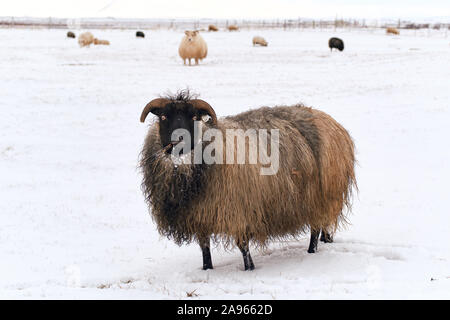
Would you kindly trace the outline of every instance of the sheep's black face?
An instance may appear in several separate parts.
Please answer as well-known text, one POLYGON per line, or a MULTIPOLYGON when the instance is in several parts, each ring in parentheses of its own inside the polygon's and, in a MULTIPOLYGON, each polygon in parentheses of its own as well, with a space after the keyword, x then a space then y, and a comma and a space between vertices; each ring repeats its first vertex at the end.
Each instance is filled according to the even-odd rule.
MULTIPOLYGON (((194 147, 194 133, 195 121, 200 117, 198 110, 188 103, 182 102, 171 102, 163 108, 153 110, 152 113, 156 114, 159 118, 159 130, 162 146, 166 147, 170 144, 174 145, 183 140, 183 136, 179 136, 178 141, 173 141, 174 132, 179 129, 184 129, 190 134, 190 152, 194 147)), ((172 148, 169 147, 166 152, 171 153, 172 148)))
POLYGON ((197 121, 201 120, 209 126, 217 126, 217 117, 214 110, 206 101, 199 99, 192 99, 187 90, 179 92, 176 96, 165 97, 154 99, 146 105, 141 114, 140 121, 143 123, 149 113, 153 113, 159 117, 159 131, 160 141, 164 150, 168 153, 175 151, 175 156, 189 153, 199 141, 195 141, 202 138, 195 136, 198 125, 197 121))

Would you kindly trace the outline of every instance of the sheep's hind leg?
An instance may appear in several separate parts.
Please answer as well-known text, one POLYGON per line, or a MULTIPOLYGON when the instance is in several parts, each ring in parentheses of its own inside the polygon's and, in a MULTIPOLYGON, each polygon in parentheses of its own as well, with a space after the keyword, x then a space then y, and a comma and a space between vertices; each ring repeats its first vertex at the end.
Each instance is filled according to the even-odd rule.
POLYGON ((311 235, 309 247, 307 252, 310 253, 315 253, 317 249, 319 234, 320 236, 320 228, 319 231, 315 230, 311 230, 311 235))
POLYGON ((203 270, 212 269, 213 269, 212 261, 211 257, 210 246, 210 241, 209 237, 200 240, 200 246, 202 251, 203 261, 203 270))
POLYGON ((246 241, 242 243, 238 244, 238 246, 243 256, 244 263, 244 267, 245 271, 250 270, 254 270, 255 268, 254 264, 251 257, 249 250, 249 247, 246 241))
POLYGON ((325 229, 322 229, 321 238, 320 236, 320 241, 324 242, 325 243, 332 243, 333 241, 333 236, 330 232, 329 234, 325 229))

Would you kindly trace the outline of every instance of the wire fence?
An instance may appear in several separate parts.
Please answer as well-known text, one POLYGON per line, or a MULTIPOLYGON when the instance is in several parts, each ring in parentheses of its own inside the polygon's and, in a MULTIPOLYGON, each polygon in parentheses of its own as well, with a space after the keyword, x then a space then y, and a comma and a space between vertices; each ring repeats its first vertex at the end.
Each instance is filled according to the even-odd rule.
POLYGON ((235 25, 242 29, 282 29, 286 30, 293 29, 340 29, 381 28, 394 27, 400 29, 408 29, 417 30, 421 29, 450 30, 450 23, 418 23, 400 20, 394 21, 385 21, 358 19, 334 19, 330 20, 300 19, 243 20, 231 19, 130 19, 108 18, 85 18, 75 19, 55 18, 51 17, 47 18, 29 18, 7 17, 0 17, 0 27, 7 28, 39 28, 62 29, 144 29, 142 30, 159 29, 208 30, 209 25, 213 25, 220 29, 227 29, 230 25, 235 25))

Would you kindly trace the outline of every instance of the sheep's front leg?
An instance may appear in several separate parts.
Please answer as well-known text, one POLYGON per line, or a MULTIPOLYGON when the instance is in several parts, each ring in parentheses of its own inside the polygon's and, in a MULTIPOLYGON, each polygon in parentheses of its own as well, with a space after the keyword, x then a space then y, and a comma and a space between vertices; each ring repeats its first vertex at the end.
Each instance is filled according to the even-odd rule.
POLYGON ((189 63, 189 66, 191 66, 191 58, 188 59, 189 63))
POLYGON ((207 237, 200 239, 200 241, 199 241, 202 252, 203 258, 203 270, 212 269, 213 269, 212 261, 211 257, 210 246, 210 238, 208 237, 207 237))
POLYGON ((195 60, 195 64, 198 65, 199 64, 199 60, 197 57, 195 60))
POLYGON ((238 243, 238 246, 243 256, 244 264, 244 268, 246 271, 249 270, 254 270, 255 268, 254 264, 251 257, 249 250, 249 247, 247 242, 242 242, 244 243, 238 243))
POLYGON ((311 235, 310 242, 308 250, 308 253, 315 253, 317 249, 319 234, 320 236, 320 228, 317 232, 317 230, 311 230, 311 235))

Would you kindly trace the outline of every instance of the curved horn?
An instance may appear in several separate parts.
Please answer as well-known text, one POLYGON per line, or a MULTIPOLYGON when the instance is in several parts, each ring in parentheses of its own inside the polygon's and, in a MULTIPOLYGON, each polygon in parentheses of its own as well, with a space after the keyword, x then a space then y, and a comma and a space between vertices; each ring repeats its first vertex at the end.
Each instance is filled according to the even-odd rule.
POLYGON ((212 118, 212 122, 215 126, 217 123, 217 117, 215 112, 211 106, 206 102, 203 100, 199 99, 196 99, 189 101, 194 107, 194 108, 198 110, 204 111, 212 118))
POLYGON ((168 99, 161 98, 157 98, 148 103, 144 109, 143 110, 141 115, 140 120, 142 123, 144 122, 148 114, 148 113, 152 112, 152 110, 164 107, 169 101, 168 99))

